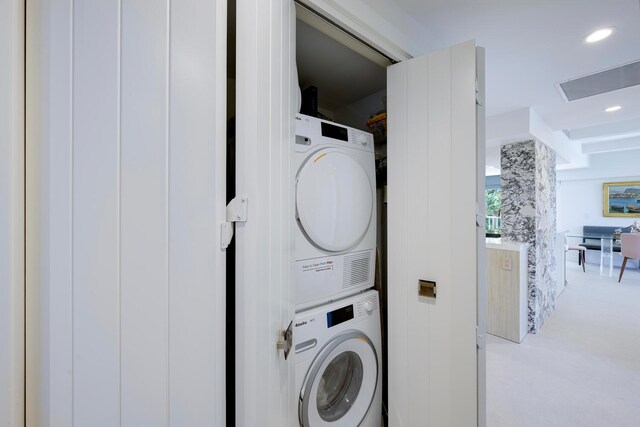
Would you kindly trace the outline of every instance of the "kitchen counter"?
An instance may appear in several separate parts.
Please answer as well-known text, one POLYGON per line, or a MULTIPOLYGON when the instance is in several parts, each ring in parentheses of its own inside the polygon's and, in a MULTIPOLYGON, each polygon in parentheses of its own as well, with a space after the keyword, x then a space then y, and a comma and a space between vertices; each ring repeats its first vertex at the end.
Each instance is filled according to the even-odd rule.
POLYGON ((528 243, 517 242, 513 241, 506 240, 504 241, 500 238, 486 238, 486 248, 497 249, 502 250, 515 251, 519 252, 528 248, 528 243))

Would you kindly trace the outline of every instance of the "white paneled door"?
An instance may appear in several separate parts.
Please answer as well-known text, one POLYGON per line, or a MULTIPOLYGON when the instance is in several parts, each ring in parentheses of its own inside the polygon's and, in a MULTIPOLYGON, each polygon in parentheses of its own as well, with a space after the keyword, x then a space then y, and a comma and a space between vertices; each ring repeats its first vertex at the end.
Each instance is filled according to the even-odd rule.
POLYGON ((224 352, 225 308, 224 252, 220 248, 220 225, 225 219, 226 44, 226 0, 152 0, 36 0, 27 2, 27 422, 27 426, 166 426, 224 425, 225 419, 225 369, 224 352))
POLYGON ((293 1, 273 0, 237 0, 236 127, 236 193, 248 197, 247 223, 238 223, 236 228, 236 426, 293 426, 298 424, 293 374, 295 357, 292 353, 286 361, 276 342, 294 317, 293 248, 294 174, 292 170, 296 81, 294 72, 295 60, 295 9, 293 1))
POLYGON ((425 56, 401 62, 388 68, 388 225, 389 257, 388 299, 389 426, 465 427, 484 425, 478 403, 482 398, 483 359, 480 360, 476 343, 477 325, 483 325, 478 309, 478 295, 483 283, 478 274, 478 232, 476 224, 477 201, 479 174, 477 156, 482 153, 483 137, 478 133, 476 102, 476 43, 469 42, 425 56), (436 293, 433 297, 427 287, 426 296, 419 295, 420 279, 436 283, 436 293))

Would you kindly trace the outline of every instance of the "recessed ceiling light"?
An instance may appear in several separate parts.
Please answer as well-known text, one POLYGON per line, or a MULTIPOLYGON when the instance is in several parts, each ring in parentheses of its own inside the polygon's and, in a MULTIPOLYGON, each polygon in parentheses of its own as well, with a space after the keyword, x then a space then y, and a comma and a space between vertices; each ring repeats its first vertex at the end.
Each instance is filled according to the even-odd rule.
POLYGON ((608 37, 613 33, 614 29, 614 27, 609 27, 600 29, 594 31, 584 38, 587 43, 594 43, 602 40, 608 37))
POLYGON ((616 106, 611 106, 604 109, 605 112, 614 112, 620 110, 622 107, 619 105, 614 105, 616 106))

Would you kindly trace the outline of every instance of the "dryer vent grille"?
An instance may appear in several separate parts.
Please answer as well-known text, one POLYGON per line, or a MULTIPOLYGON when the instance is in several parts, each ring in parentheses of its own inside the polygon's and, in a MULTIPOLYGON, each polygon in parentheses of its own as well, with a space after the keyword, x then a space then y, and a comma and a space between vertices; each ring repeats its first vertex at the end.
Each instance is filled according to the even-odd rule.
POLYGON ((371 252, 367 251, 367 252, 345 256, 344 262, 343 279, 343 288, 347 288, 367 283, 370 279, 371 263, 371 252))

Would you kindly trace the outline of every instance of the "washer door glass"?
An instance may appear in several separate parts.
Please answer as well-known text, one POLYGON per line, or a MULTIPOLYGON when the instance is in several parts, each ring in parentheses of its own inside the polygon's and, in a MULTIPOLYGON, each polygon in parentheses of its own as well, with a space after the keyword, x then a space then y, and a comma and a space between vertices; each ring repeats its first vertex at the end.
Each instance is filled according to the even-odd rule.
POLYGON ((362 422, 368 411, 376 391, 378 376, 378 366, 377 355, 371 341, 362 332, 350 331, 337 336, 323 348, 312 364, 302 388, 299 411, 300 421, 303 426, 320 426, 338 422, 342 425, 357 426, 362 422))
POLYGON ((340 354, 329 363, 320 380, 316 397, 316 402, 319 415, 324 421, 331 422, 335 421, 341 418, 350 410, 358 395, 362 384, 363 372, 363 366, 360 357, 355 353, 350 350, 340 354))
POLYGON ((296 209, 301 226, 312 243, 325 250, 335 252, 346 250, 360 242, 368 229, 373 209, 373 192, 371 182, 366 172, 358 162, 346 153, 337 149, 326 149, 314 153, 302 167, 298 175, 296 190, 296 209))

